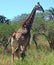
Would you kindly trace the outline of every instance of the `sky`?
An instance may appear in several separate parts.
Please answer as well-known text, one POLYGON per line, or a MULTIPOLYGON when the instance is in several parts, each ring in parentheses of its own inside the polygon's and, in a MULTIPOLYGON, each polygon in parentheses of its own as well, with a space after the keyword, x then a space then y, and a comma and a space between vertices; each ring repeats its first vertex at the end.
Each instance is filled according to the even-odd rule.
POLYGON ((20 15, 26 13, 30 13, 31 12, 33 7, 38 3, 36 2, 40 2, 40 3, 44 9, 45 10, 51 8, 49 7, 53 7, 54 9, 54 0, 0 0, 0 15, 3 15, 10 19, 14 18, 15 16, 20 15))

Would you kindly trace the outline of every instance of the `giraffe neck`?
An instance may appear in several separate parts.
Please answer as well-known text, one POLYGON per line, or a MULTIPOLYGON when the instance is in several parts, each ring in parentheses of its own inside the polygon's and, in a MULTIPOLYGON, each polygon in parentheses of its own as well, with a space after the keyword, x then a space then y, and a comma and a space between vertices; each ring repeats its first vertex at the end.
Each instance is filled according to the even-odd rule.
POLYGON ((30 30, 32 26, 33 21, 35 16, 36 11, 36 7, 34 7, 30 15, 29 16, 24 22, 22 26, 22 27, 26 26, 26 28, 28 28, 30 30))

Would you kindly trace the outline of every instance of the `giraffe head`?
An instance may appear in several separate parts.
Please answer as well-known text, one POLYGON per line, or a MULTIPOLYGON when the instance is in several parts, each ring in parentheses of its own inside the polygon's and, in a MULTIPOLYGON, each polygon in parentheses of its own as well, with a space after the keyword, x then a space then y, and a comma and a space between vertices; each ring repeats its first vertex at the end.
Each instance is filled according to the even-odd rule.
POLYGON ((44 10, 42 6, 41 6, 39 2, 38 2, 36 6, 35 4, 36 9, 44 12, 44 10))

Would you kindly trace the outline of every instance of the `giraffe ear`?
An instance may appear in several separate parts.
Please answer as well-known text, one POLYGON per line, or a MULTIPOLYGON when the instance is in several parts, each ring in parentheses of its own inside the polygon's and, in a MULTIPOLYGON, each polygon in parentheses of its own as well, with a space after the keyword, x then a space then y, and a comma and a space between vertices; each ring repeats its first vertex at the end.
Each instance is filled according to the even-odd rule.
POLYGON ((38 5, 40 5, 40 2, 37 2, 38 5))

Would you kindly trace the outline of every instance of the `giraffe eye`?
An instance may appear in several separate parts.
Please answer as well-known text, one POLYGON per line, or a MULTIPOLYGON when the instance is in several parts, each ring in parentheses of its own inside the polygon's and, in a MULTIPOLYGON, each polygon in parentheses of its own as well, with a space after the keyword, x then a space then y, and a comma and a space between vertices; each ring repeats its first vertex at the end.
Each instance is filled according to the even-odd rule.
POLYGON ((39 7, 40 7, 40 6, 39 5, 39 7))

